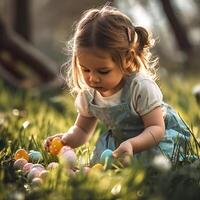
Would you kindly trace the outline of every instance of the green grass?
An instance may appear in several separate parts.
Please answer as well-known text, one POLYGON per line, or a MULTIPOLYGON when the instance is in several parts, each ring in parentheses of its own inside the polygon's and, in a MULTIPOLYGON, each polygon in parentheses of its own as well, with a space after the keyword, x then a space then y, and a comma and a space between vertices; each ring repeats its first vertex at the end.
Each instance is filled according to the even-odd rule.
MULTIPOLYGON (((78 199, 82 200, 87 199, 149 199, 156 200, 199 199, 200 195, 200 160, 194 162, 187 158, 183 162, 173 163, 171 168, 167 170, 162 167, 152 165, 151 163, 145 167, 139 162, 125 168, 118 165, 113 169, 109 169, 105 171, 91 173, 87 176, 80 172, 75 177, 71 177, 64 171, 62 167, 52 173, 48 180, 39 187, 32 186, 28 181, 26 176, 20 171, 13 169, 13 156, 17 149, 22 148, 29 150, 33 149, 41 152, 44 158, 41 163, 46 167, 50 161, 57 161, 56 157, 51 156, 44 151, 42 143, 46 137, 55 133, 66 131, 72 125, 76 115, 74 106, 73 99, 66 91, 41 94, 36 91, 23 91, 14 89, 9 87, 4 83, 0 81, 0 199, 64 199, 78 199)), ((164 94, 164 99, 169 103, 175 107, 190 127, 194 133, 196 142, 192 138, 191 143, 190 154, 199 153, 200 124, 200 107, 198 106, 192 93, 192 87, 198 83, 198 78, 191 77, 186 80, 181 77, 172 76, 159 83, 164 94)), ((78 157, 78 168, 88 164, 89 157, 91 153, 98 135, 103 128, 100 124, 91 142, 75 150, 78 157)))

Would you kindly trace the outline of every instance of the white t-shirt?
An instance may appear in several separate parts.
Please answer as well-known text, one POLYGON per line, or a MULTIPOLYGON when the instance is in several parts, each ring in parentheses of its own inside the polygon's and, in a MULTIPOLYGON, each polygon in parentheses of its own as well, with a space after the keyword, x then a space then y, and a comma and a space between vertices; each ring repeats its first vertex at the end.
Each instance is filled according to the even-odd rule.
MULTIPOLYGON (((163 96, 157 84, 151 79, 144 75, 140 73, 138 73, 134 78, 132 81, 132 91, 128 91, 126 92, 131 92, 132 97, 130 103, 130 105, 132 112, 136 113, 141 116, 146 114, 162 104, 163 96)), ((104 97, 97 91, 95 92, 94 101, 95 104, 102 107, 107 107, 117 105, 121 103, 121 96, 123 88, 111 96, 105 97, 104 97)), ((75 105, 76 107, 78 112, 82 115, 88 117, 92 117, 88 110, 88 104, 87 99, 84 92, 80 92, 77 96, 75 101, 75 105)))

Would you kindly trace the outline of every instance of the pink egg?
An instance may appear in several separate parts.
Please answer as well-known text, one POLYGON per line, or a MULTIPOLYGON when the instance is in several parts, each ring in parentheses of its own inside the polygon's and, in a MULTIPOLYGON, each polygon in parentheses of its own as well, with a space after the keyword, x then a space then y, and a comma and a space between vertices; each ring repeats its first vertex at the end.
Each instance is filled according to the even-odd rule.
POLYGON ((21 169, 25 166, 24 165, 28 163, 28 161, 26 159, 22 158, 19 159, 14 162, 14 168, 17 169, 21 169))
POLYGON ((63 146, 60 151, 60 154, 64 153, 65 151, 72 150, 72 148, 68 146, 63 146))
POLYGON ((41 171, 36 168, 35 168, 31 169, 32 170, 28 173, 27 177, 30 182, 33 178, 38 177, 39 177, 39 175, 41 171))
POLYGON ((77 158, 76 154, 75 153, 72 149, 67 149, 69 150, 61 151, 59 155, 60 162, 66 166, 70 166, 68 167, 72 168, 76 166, 77 158))
POLYGON ((82 168, 82 172, 85 176, 86 175, 90 172, 91 168, 86 166, 82 168))
POLYGON ((48 170, 52 170, 58 167, 59 165, 60 164, 56 162, 52 162, 48 164, 47 168, 48 170))
POLYGON ((22 169, 24 173, 25 174, 29 173, 33 165, 33 163, 26 163, 23 167, 23 169, 22 169))

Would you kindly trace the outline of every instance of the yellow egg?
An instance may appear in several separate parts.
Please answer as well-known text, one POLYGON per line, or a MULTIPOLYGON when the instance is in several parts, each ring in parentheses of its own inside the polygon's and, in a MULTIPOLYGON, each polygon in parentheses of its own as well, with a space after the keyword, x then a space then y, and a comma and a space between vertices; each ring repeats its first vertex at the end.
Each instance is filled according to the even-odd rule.
POLYGON ((57 155, 60 151, 63 146, 63 145, 60 138, 59 137, 55 137, 52 141, 50 146, 49 149, 50 153, 53 155, 57 155))
POLYGON ((96 164, 90 169, 93 170, 103 171, 104 169, 103 165, 99 163, 96 164))
POLYGON ((14 159, 17 160, 21 158, 23 158, 27 160, 28 161, 29 160, 29 156, 27 152, 23 149, 18 149, 20 150, 17 150, 14 156, 14 159))

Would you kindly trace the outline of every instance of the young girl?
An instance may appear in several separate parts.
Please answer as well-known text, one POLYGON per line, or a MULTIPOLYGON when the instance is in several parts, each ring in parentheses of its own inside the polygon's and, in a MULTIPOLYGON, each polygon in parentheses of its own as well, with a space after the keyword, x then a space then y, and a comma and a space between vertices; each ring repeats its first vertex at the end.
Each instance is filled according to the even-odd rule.
POLYGON ((104 123, 108 130, 106 133, 102 134, 97 142, 91 161, 92 164, 98 163, 102 152, 106 149, 113 149, 113 156, 117 158, 125 153, 137 158, 149 156, 162 153, 170 157, 176 152, 183 152, 185 141, 189 140, 190 131, 182 120, 174 110, 168 105, 163 102, 161 91, 154 81, 155 73, 154 69, 157 64, 157 59, 153 59, 150 50, 154 42, 145 28, 133 25, 130 19, 125 15, 115 8, 109 6, 105 6, 100 9, 92 9, 85 12, 76 27, 73 42, 71 69, 68 78, 72 90, 78 92, 75 103, 78 113, 77 118, 73 126, 65 134, 57 134, 46 139, 45 146, 47 152, 52 139, 56 136, 61 137, 63 144, 75 148, 80 146, 87 142, 94 131, 98 119, 104 123))

